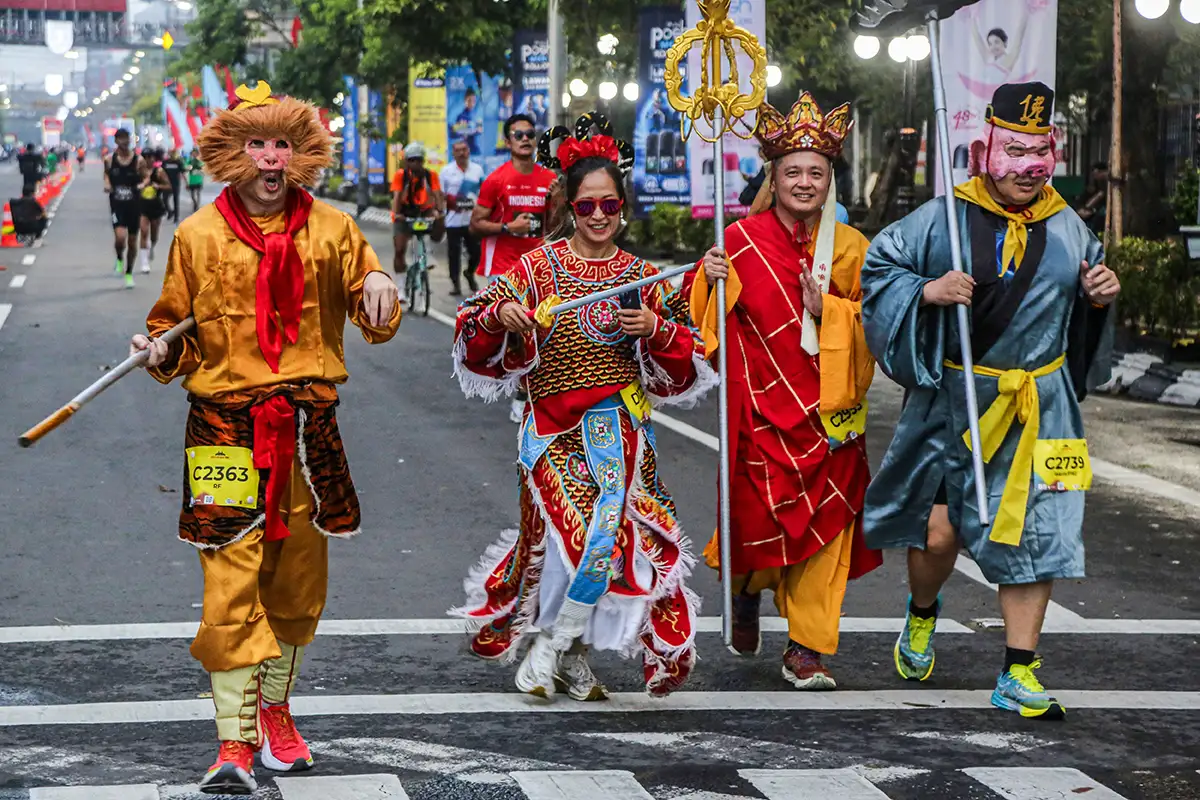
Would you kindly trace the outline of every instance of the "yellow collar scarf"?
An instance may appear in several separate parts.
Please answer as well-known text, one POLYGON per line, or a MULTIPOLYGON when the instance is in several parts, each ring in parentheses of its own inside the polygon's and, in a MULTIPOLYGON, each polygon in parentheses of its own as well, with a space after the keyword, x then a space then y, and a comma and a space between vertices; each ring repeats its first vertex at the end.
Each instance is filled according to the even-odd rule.
POLYGON ((955 196, 1007 220, 1008 226, 1003 245, 1001 271, 1006 270, 1011 262, 1018 269, 1023 260, 1028 240, 1027 225, 1044 220, 1067 208, 1067 203, 1052 186, 1046 184, 1036 202, 1019 211, 1010 211, 996 201, 989 192, 982 177, 977 176, 955 187, 955 196))

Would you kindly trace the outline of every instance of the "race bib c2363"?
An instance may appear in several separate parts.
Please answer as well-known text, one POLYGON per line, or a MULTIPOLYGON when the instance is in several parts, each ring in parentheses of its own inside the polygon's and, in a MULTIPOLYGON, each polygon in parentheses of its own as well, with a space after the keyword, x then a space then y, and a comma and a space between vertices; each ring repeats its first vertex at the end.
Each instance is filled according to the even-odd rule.
POLYGON ((830 448, 834 449, 865 434, 868 406, 865 398, 861 403, 854 407, 843 410, 821 414, 821 418, 829 440, 830 448))
POLYGON ((1091 487, 1093 475, 1086 440, 1082 439, 1049 439, 1036 441, 1034 453, 1034 472, 1037 477, 1036 488, 1040 491, 1088 491, 1091 487))
POLYGON ((249 447, 197 446, 187 448, 187 461, 188 477, 193 505, 214 505, 255 509, 258 503, 259 473, 253 465, 253 453, 249 447))

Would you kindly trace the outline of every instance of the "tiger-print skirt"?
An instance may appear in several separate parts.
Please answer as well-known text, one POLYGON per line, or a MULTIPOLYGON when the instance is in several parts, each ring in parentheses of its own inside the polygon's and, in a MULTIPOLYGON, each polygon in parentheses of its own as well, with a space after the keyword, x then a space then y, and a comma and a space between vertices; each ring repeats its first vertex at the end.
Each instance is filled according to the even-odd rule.
MULTIPOLYGON (((336 420, 334 402, 296 402, 297 451, 313 498, 312 523, 324 536, 349 537, 360 531, 361 512, 336 420)), ((255 508, 193 504, 185 454, 179 538, 201 549, 216 549, 236 541, 265 522, 266 494, 270 469, 260 470, 258 501, 255 508)), ((184 446, 224 446, 253 448, 252 402, 217 403, 192 396, 184 446)))

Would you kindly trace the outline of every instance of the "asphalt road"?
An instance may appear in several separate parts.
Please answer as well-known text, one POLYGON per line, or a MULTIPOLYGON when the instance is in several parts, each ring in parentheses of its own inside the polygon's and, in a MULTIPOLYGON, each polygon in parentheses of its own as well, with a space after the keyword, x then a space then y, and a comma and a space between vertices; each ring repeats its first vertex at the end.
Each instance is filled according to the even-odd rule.
MULTIPOLYGON (((751 661, 730 656, 714 631, 700 634, 701 661, 687 690, 664 703, 641 698, 639 664, 601 655, 595 669, 617 697, 602 710, 524 700, 511 686, 513 668, 474 661, 444 610, 460 602, 462 576, 501 530, 516 524, 515 432, 505 405, 466 401, 449 373, 452 301, 441 265, 435 271, 435 314, 407 317, 391 344, 370 348, 348 329, 347 356, 352 378, 342 393, 340 423, 364 509, 363 535, 333 545, 328 623, 310 651, 296 706, 327 783, 274 781, 261 768, 262 798, 356 800, 406 796, 418 800, 620 800, 975 799, 1037 800, 1079 795, 1097 800, 1188 800, 1200 797, 1200 449, 1200 413, 1102 398, 1088 402, 1089 439, 1100 477, 1087 507, 1088 580, 1058 586, 1043 645, 1043 680, 1063 698, 1071 715, 1064 724, 1031 723, 991 709, 986 703, 1004 652, 993 593, 964 562, 946 589, 936 674, 918 687, 897 680, 890 653, 905 601, 903 558, 890 553, 884 567, 849 588, 841 653, 830 662, 843 688, 819 697, 793 692, 778 676, 784 633, 768 632, 763 656, 751 661)), ((42 247, 0 250, 0 677, 0 798, 123 800, 187 798, 215 752, 205 676, 186 651, 202 594, 197 557, 174 537, 186 394, 139 374, 124 380, 31 450, 18 450, 16 437, 119 361, 157 295, 167 245, 160 246, 154 272, 127 292, 113 275, 107 204, 95 162, 70 187, 42 247)), ((715 514, 715 399, 694 411, 660 417, 662 468, 697 550, 711 532, 715 514)), ((898 416, 900 392, 881 375, 873 392, 868 443, 878 460, 898 416)), ((701 567, 692 580, 708 616, 719 614, 718 583, 701 567)), ((388 232, 370 227, 367 235, 390 265, 388 232)), ((18 176, 0 169, 0 188, 16 193, 18 176)))

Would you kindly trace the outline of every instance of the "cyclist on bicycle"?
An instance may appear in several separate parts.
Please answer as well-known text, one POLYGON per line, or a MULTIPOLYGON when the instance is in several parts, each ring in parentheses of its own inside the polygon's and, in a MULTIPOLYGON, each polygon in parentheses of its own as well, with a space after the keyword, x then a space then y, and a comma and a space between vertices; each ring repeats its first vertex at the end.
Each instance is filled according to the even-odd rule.
POLYGON ((412 233, 411 219, 428 218, 434 221, 431 236, 434 242, 440 241, 444 233, 444 218, 445 202, 438 175, 425 167, 426 150, 422 144, 415 142, 405 147, 405 167, 394 175, 391 183, 394 253, 394 273, 401 274, 407 271, 407 249, 412 233))

